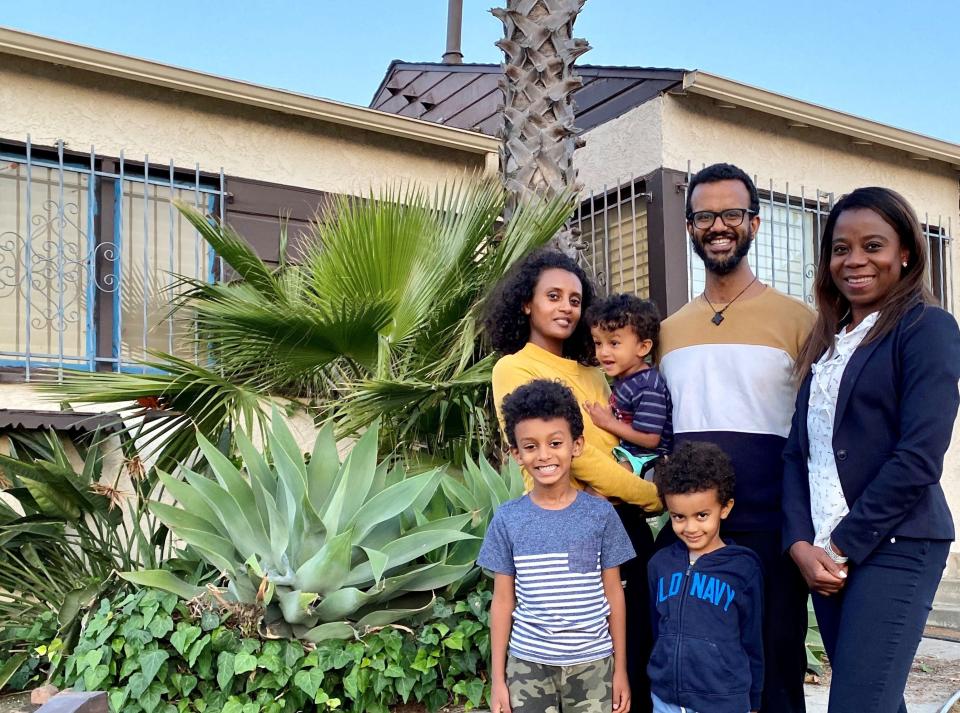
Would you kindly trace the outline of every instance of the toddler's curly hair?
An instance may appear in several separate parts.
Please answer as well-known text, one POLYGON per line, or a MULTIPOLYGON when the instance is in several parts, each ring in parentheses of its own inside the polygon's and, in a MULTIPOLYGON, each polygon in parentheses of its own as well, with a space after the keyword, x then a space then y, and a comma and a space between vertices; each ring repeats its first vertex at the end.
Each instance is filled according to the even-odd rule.
POLYGON ((597 300, 589 307, 584 318, 588 325, 609 332, 629 326, 641 341, 649 339, 654 343, 651 351, 655 352, 658 344, 660 328, 660 313, 656 303, 628 294, 615 294, 597 300))
POLYGON ((518 423, 525 420, 538 419, 547 420, 556 418, 566 420, 569 425, 572 437, 576 439, 583 434, 583 419, 577 402, 571 390, 559 381, 539 379, 527 383, 517 388, 503 399, 502 408, 508 443, 513 448, 517 448, 516 427, 518 423))
POLYGON ((695 493, 716 488, 720 504, 726 504, 733 497, 735 485, 735 473, 729 457, 720 447, 713 443, 692 441, 685 441, 677 446, 668 458, 657 462, 654 479, 661 499, 668 495, 695 493))

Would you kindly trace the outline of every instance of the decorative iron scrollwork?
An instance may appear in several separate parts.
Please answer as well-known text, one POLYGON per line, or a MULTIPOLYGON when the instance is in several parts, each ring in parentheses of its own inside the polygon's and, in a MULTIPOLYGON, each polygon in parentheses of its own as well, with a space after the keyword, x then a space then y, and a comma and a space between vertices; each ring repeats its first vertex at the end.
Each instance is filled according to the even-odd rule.
POLYGON ((116 277, 111 270, 101 276, 95 275, 97 253, 109 260, 114 258, 114 246, 108 243, 89 248, 89 237, 79 222, 80 207, 76 202, 64 203, 62 207, 54 199, 42 202, 41 211, 29 217, 30 233, 28 240, 17 231, 0 232, 0 300, 16 295, 19 300, 29 301, 31 329, 62 331, 83 320, 87 308, 85 287, 92 276, 99 290, 116 291, 116 277))

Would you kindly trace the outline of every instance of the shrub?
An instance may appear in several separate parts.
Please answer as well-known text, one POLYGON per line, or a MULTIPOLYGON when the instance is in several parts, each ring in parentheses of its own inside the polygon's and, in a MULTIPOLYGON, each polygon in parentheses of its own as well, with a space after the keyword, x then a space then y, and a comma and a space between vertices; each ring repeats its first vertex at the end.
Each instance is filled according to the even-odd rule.
POLYGON ((56 618, 52 611, 44 611, 35 616, 32 626, 23 626, 9 623, 0 628, 0 691, 22 691, 40 685, 45 677, 48 663, 48 645, 57 633, 58 626, 56 618))
POLYGON ((113 601, 105 598, 87 621, 77 645, 63 667, 57 684, 80 690, 107 690, 112 711, 136 713, 239 713, 297 711, 307 708, 385 713, 392 704, 420 702, 433 711, 450 702, 479 706, 488 687, 484 665, 489 655, 488 606, 490 595, 483 584, 456 604, 437 599, 427 620, 414 628, 388 626, 375 630, 358 640, 326 640, 314 648, 296 641, 261 639, 247 629, 240 613, 233 607, 215 607, 179 600, 175 595, 147 588, 113 601))

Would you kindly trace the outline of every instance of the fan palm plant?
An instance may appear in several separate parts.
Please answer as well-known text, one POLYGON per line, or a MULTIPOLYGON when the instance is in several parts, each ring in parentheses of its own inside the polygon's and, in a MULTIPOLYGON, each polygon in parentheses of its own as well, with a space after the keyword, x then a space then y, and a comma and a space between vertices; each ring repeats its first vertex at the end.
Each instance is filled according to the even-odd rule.
POLYGON ((194 324, 200 363, 192 363, 169 354, 155 353, 149 374, 72 373, 47 390, 74 401, 115 402, 137 399, 154 407, 151 420, 139 426, 139 441, 169 471, 195 450, 194 428, 214 442, 228 426, 262 427, 269 398, 280 396, 313 403, 322 416, 336 421, 342 434, 358 433, 381 416, 383 445, 446 460, 460 460, 467 449, 482 450, 490 430, 489 381, 492 363, 479 346, 476 327, 479 302, 517 259, 549 241, 571 212, 571 196, 561 192, 548 201, 524 201, 504 226, 498 224, 506 196, 496 180, 467 179, 430 193, 417 185, 395 188, 361 199, 344 195, 333 202, 324 219, 318 220, 299 260, 276 270, 265 264, 239 235, 186 206, 178 207, 240 279, 228 284, 182 279, 187 291, 171 307, 194 324))

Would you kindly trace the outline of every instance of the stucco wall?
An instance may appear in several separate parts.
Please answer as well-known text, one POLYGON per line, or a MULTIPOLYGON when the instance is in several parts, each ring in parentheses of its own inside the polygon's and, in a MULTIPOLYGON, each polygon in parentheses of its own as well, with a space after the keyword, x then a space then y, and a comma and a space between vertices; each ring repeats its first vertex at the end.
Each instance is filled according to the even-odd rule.
POLYGON ((676 96, 667 94, 663 98, 662 134, 664 167, 686 171, 689 160, 694 171, 705 164, 723 161, 735 163, 751 174, 756 174, 762 189, 773 178, 775 191, 783 190, 788 181, 792 192, 798 193, 802 184, 809 196, 816 187, 839 195, 863 185, 887 186, 901 192, 913 205, 921 216, 928 212, 933 223, 937 215, 952 216, 953 227, 958 228, 958 181, 960 173, 942 162, 913 160, 905 153, 888 147, 854 145, 850 137, 814 128, 790 128, 784 119, 744 109, 721 109, 710 99, 696 95, 676 96))
POLYGON ((587 196, 591 191, 596 194, 603 193, 605 188, 610 189, 635 177, 643 176, 662 166, 663 127, 661 123, 663 98, 656 97, 616 118, 584 133, 585 145, 575 152, 574 163, 578 170, 578 179, 585 186, 582 195, 587 196))
POLYGON ((429 186, 469 171, 484 171, 485 156, 241 105, 3 54, 0 69, 0 139, 23 141, 29 132, 34 143, 50 145, 62 138, 70 149, 86 153, 92 144, 100 154, 117 156, 122 148, 129 160, 140 161, 148 154, 152 162, 167 163, 172 159, 176 165, 191 168, 199 161, 202 170, 217 171, 221 168, 229 175, 333 192, 356 193, 394 181, 416 179, 429 186))

